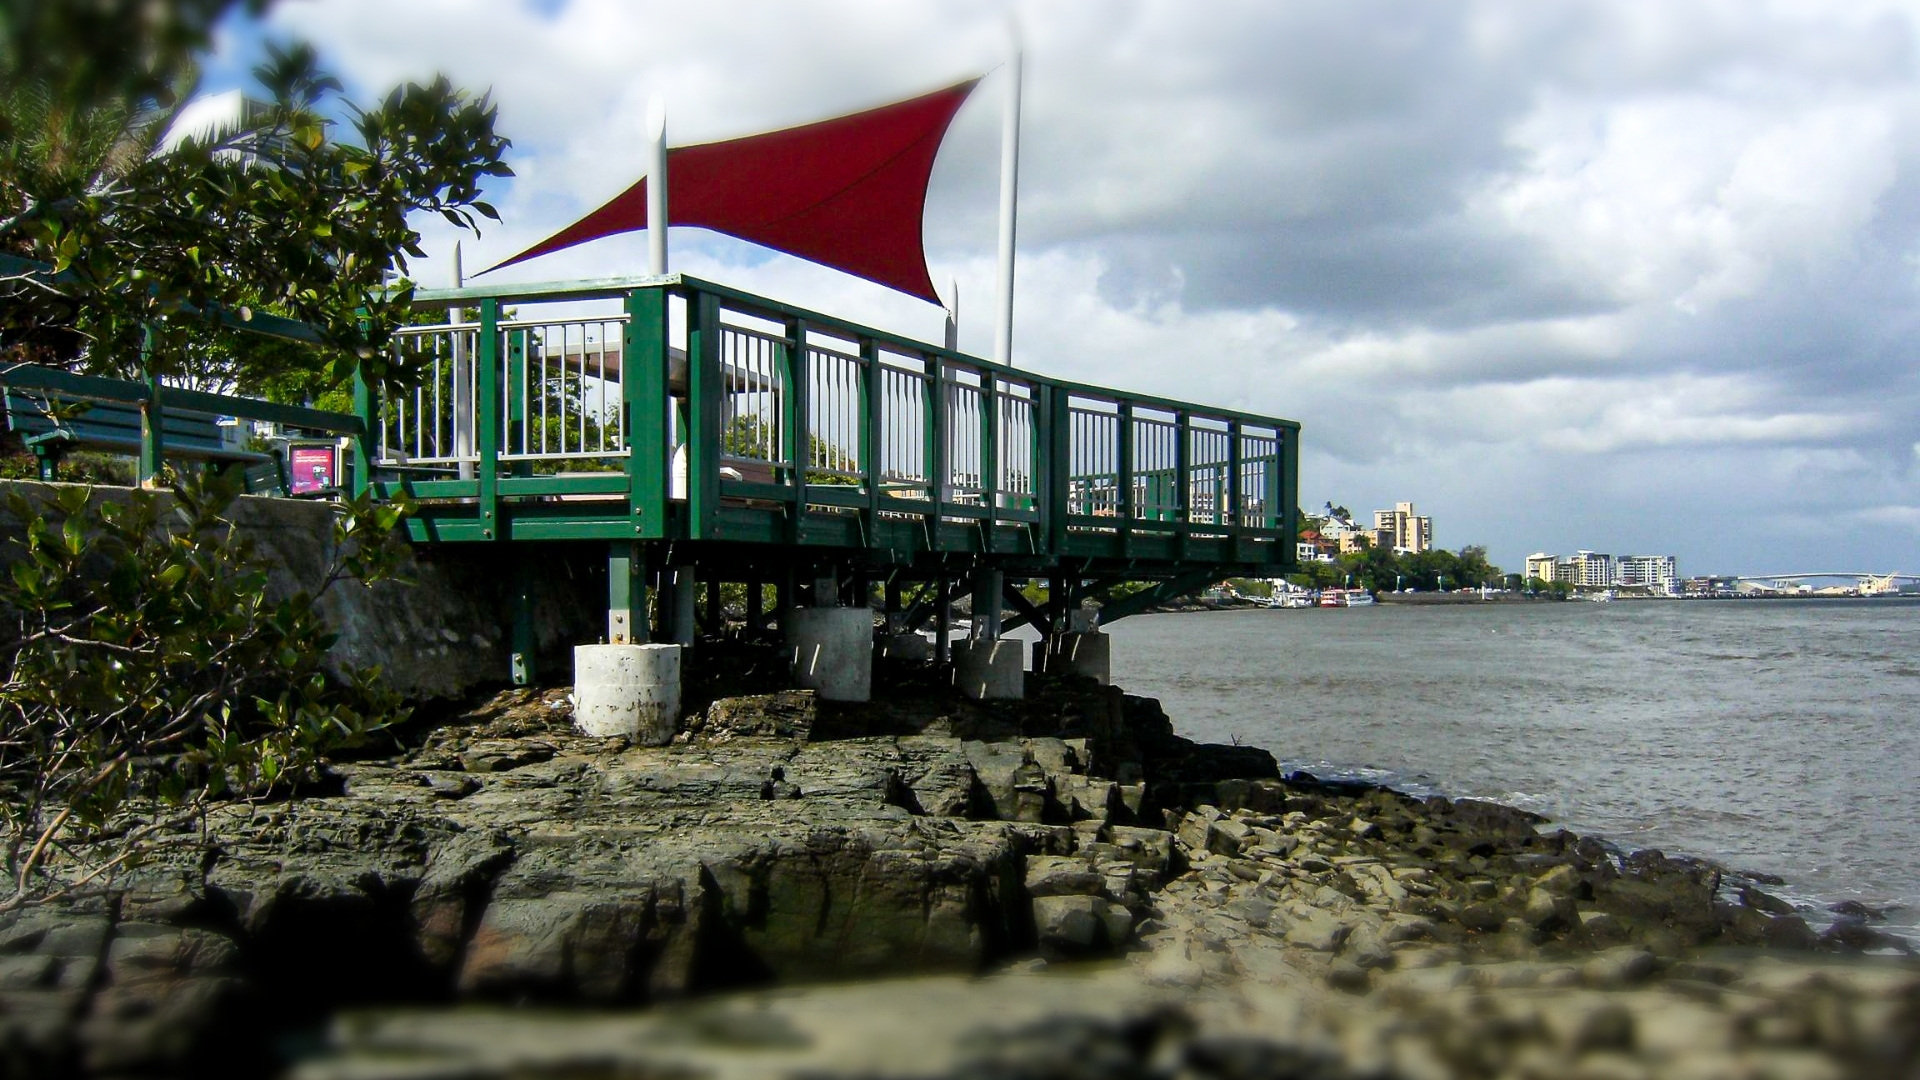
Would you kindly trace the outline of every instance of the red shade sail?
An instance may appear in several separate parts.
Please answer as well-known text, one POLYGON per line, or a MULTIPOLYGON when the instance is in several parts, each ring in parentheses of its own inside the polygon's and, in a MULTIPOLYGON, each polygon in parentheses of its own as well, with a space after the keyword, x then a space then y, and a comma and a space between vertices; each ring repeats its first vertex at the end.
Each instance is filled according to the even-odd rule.
MULTIPOLYGON (((922 224, 927 187, 936 154, 954 115, 979 80, 973 79, 924 96, 859 113, 765 134, 669 150, 669 212, 672 225, 704 227, 832 267, 936 304, 940 303, 926 268, 922 224)), ((492 270, 594 239, 648 227, 644 177, 597 210, 492 270)))

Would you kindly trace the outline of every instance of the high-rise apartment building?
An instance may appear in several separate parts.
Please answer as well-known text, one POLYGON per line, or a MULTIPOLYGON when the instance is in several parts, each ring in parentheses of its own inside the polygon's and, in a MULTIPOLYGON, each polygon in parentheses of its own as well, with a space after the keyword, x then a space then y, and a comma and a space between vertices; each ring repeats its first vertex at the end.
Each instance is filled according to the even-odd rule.
POLYGON ((1526 559, 1526 577, 1549 581, 1565 581, 1583 588, 1610 588, 1615 586, 1650 587, 1669 592, 1675 591, 1677 581, 1676 558, 1671 555, 1632 555, 1618 556, 1582 550, 1572 556, 1561 557, 1545 553, 1535 553, 1526 559))
POLYGON ((1676 560, 1673 555, 1622 555, 1616 559, 1616 582, 1623 586, 1651 586, 1671 591, 1677 581, 1676 560))
POLYGON ((1397 549, 1418 553, 1430 550, 1432 546, 1432 526, 1430 517, 1415 515, 1412 502, 1398 502, 1392 510, 1377 510, 1374 515, 1375 532, 1384 538, 1391 536, 1391 546, 1397 549))

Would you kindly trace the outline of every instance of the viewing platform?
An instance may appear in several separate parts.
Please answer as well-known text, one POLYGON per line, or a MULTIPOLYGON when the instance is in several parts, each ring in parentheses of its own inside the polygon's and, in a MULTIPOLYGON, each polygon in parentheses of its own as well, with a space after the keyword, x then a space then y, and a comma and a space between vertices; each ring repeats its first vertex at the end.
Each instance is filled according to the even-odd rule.
POLYGON ((443 321, 402 330, 394 359, 418 378, 417 388, 391 398, 362 390, 362 418, 370 434, 355 475, 382 495, 404 491, 422 504, 408 524, 416 541, 627 540, 744 546, 734 557, 771 563, 841 559, 898 567, 965 556, 1040 575, 1068 567, 1086 575, 1270 574, 1292 565, 1297 491, 1298 423, 1079 384, 1010 368, 682 275, 532 285, 421 290, 415 309, 447 313, 443 321))
MULTIPOLYGON (((394 391, 356 379, 354 416, 19 365, 0 372, 0 385, 34 397, 17 411, 45 427, 40 401, 77 400, 132 416, 143 480, 169 461, 250 455, 181 441, 176 415, 266 419, 339 439, 349 489, 381 500, 412 499, 408 538, 425 547, 495 546, 514 570, 511 674, 518 683, 534 679, 534 567, 558 561, 606 575, 607 629, 600 647, 682 647, 729 630, 722 589, 740 589, 748 636, 783 635, 794 649, 796 680, 827 695, 862 699, 875 639, 888 654, 951 662, 972 697, 1019 696, 1024 657, 1002 632, 1029 623, 1044 635, 1033 662, 1106 677, 1106 649, 1097 627, 1232 576, 1274 577, 1295 567, 1299 424, 1287 420, 1075 383, 993 363, 688 276, 659 276, 418 291, 416 320, 393 340, 394 391), (954 642, 954 602, 970 597, 967 637, 954 642)), ((82 413, 46 438, 50 448, 107 444, 82 413)), ((302 341, 301 328, 221 316, 236 329, 302 341)), ((663 669, 627 686, 673 681, 663 669)))

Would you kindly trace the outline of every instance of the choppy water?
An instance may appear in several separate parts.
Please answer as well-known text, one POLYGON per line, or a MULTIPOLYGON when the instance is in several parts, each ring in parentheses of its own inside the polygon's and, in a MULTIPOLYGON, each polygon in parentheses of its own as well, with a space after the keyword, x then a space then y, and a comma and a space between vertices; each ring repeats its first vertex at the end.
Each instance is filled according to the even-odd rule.
POLYGON ((1578 832, 1602 835, 1623 846, 1697 855, 1786 878, 1784 893, 1818 914, 1843 898, 1893 910, 1886 927, 1911 938, 1920 930, 1920 602, 1876 601, 1656 602, 1501 604, 1139 616, 1112 625, 1114 680, 1135 693, 1159 697, 1182 734, 1208 741, 1239 740, 1271 749, 1287 768, 1380 780, 1408 790, 1493 798, 1535 810, 1578 832))

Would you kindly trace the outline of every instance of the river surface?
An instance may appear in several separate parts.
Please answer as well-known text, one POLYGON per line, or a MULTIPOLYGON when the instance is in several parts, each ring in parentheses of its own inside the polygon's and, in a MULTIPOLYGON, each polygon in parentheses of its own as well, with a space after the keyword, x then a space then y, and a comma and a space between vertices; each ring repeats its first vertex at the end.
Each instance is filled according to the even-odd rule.
POLYGON ((1708 857, 1733 868, 1779 875, 1787 884, 1774 890, 1801 904, 1818 927, 1829 904, 1848 898, 1889 910, 1886 928, 1911 939, 1920 934, 1920 602, 1904 600, 1484 604, 1144 615, 1111 625, 1114 680, 1130 692, 1161 698, 1179 733, 1207 742, 1240 741, 1274 751, 1284 768, 1382 782, 1413 792, 1489 798, 1532 809, 1579 833, 1599 835, 1623 846, 1708 857))

